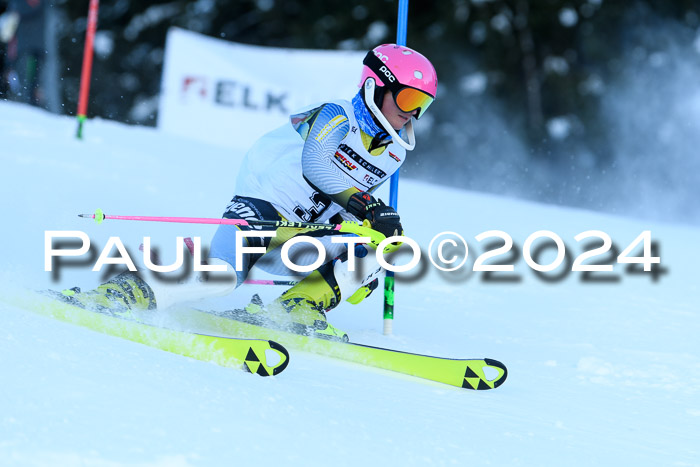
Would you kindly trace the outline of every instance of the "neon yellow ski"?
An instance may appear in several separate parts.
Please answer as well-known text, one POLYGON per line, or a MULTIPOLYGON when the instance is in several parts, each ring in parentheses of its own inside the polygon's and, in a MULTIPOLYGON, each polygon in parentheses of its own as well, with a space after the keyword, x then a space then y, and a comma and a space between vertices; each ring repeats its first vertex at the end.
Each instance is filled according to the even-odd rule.
POLYGON ((247 339, 192 333, 163 328, 124 318, 84 309, 39 293, 30 291, 18 291, 15 295, 2 297, 9 304, 65 322, 75 324, 102 333, 122 338, 173 353, 203 361, 211 362, 224 367, 239 368, 263 376, 277 375, 285 369, 289 362, 289 353, 281 344, 265 339, 247 339), (279 357, 277 362, 268 364, 266 351, 271 351, 279 357))
POLYGON ((233 319, 237 313, 232 313, 229 317, 195 309, 185 308, 168 310, 170 316, 189 327, 230 335, 243 335, 256 338, 272 338, 290 348, 323 355, 426 379, 462 388, 478 390, 492 389, 501 385, 507 378, 507 368, 500 362, 489 358, 471 359, 452 359, 423 355, 353 343, 348 343, 301 335, 248 323, 233 319))

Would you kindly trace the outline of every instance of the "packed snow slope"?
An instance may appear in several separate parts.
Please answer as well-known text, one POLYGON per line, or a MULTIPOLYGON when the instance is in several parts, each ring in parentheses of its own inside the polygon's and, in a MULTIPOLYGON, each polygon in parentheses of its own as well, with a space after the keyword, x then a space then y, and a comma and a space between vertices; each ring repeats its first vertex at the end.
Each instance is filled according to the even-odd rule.
MULTIPOLYGON (((406 232, 427 251, 431 238, 443 230, 462 234, 471 249, 465 270, 441 273, 422 258, 423 271, 404 274, 396 289, 394 336, 381 336, 381 292, 356 307, 345 303, 328 316, 357 342, 455 358, 492 357, 509 367, 509 379, 497 390, 480 392, 464 390, 292 350, 290 366, 280 376, 265 378, 189 359, 57 321, 0 302, 0 464, 5 465, 383 465, 700 465, 700 344, 698 273, 700 230, 663 225, 444 188, 403 179, 398 204, 406 232), (596 273, 597 282, 582 281, 582 272, 563 272, 558 280, 548 282, 534 273, 519 254, 494 259, 515 263, 515 272, 494 275, 515 281, 492 281, 484 272, 469 272, 490 239, 477 243, 475 236, 494 228, 508 233, 520 251, 531 233, 547 229, 562 237, 573 259, 584 250, 574 237, 585 230, 604 230, 621 251, 643 231, 650 229, 666 272, 653 281, 651 274, 630 274, 624 265, 615 265, 613 273, 596 273)), ((87 260, 54 274, 44 271, 44 231, 77 230, 86 232, 99 252, 110 236, 119 236, 133 253, 146 235, 167 255, 174 256, 174 237, 200 235, 206 244, 216 227, 113 221, 98 225, 75 216, 101 207, 107 214, 219 217, 233 192, 237 167, 243 154, 113 122, 89 120, 83 142, 75 139, 76 120, 0 101, 1 217, 0 295, 19 287, 35 289, 96 286, 104 277, 87 260)), ((229 299, 231 306, 242 304, 255 290, 274 296, 272 288, 245 286, 229 299)), ((551 248, 538 258, 543 265, 554 259, 551 248)), ((420 157, 420 142, 412 157, 420 157)))

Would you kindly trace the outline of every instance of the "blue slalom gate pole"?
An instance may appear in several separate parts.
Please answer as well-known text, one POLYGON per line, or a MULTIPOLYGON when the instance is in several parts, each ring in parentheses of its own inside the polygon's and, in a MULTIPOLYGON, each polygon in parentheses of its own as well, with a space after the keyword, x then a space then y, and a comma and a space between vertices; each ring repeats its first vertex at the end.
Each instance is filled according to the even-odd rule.
MULTIPOLYGON (((384 284, 383 331, 384 335, 391 335, 393 330, 394 308, 394 289, 395 281, 394 272, 387 270, 384 284)), ((399 4, 397 22, 397 35, 396 44, 406 46, 408 10, 408 0, 399 0, 399 4)), ((397 209, 398 197, 399 171, 397 170, 392 176, 390 180, 390 197, 389 204, 395 209, 397 209)))

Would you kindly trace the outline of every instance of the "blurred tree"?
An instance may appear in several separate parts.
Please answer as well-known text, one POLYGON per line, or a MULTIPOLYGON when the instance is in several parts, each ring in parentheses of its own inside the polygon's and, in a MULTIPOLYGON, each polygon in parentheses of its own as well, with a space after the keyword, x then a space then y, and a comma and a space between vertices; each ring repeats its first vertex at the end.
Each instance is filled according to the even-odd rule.
MULTIPOLYGON (((440 80, 437 103, 419 124, 421 157, 412 159, 405 169, 411 174, 461 186, 578 204, 602 202, 595 189, 581 195, 581 188, 590 178, 607 179, 615 168, 611 119, 605 110, 612 83, 619 79, 630 53, 648 56, 670 44, 650 41, 649 31, 657 21, 672 20, 687 27, 686 41, 693 42, 699 25, 700 4, 699 0, 449 0, 426 2, 410 1, 408 43, 432 59, 440 80)), ((154 125, 167 28, 177 26, 226 40, 243 43, 284 47, 366 50, 378 44, 394 41, 398 1, 278 0, 119 0, 101 5, 89 113, 130 123, 154 125)), ((61 33, 65 109, 72 114, 76 106, 88 1, 57 0, 67 15, 61 33)))

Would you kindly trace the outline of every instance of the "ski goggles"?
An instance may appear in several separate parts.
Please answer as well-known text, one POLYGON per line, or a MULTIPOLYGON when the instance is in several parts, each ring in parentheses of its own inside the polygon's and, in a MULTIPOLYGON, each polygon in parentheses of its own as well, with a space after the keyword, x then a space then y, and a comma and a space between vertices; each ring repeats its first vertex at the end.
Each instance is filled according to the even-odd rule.
POLYGON ((370 51, 362 62, 369 68, 379 77, 382 82, 391 92, 396 105, 402 111, 408 113, 418 110, 416 117, 418 119, 434 101, 434 97, 422 90, 409 86, 401 84, 388 67, 371 51, 370 51))
POLYGON ((425 92, 409 86, 403 86, 397 91, 392 92, 394 100, 398 108, 402 111, 408 113, 418 110, 415 118, 419 118, 433 102, 434 98, 425 92))

